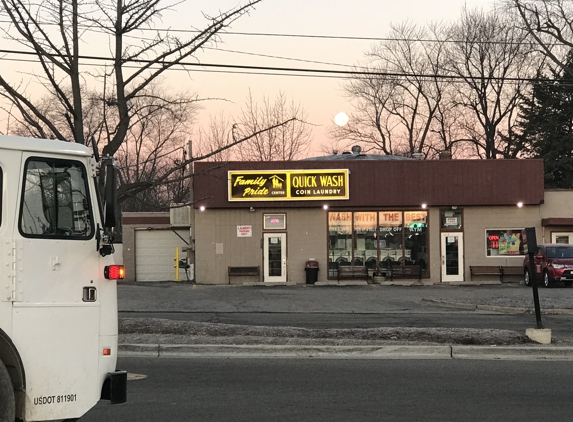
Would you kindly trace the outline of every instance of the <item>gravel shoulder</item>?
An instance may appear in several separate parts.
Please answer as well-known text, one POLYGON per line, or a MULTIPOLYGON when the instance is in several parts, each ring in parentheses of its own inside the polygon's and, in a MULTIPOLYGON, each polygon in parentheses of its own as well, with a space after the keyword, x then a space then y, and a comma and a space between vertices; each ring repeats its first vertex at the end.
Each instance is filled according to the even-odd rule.
MULTIPOLYGON (((479 329, 388 327, 361 329, 310 329, 291 327, 271 327, 192 322, 153 318, 124 318, 119 321, 120 344, 222 344, 245 345, 424 345, 499 345, 526 346, 536 345, 524 333, 508 330, 479 329)), ((553 338, 552 344, 562 346, 573 346, 573 338, 553 338)))

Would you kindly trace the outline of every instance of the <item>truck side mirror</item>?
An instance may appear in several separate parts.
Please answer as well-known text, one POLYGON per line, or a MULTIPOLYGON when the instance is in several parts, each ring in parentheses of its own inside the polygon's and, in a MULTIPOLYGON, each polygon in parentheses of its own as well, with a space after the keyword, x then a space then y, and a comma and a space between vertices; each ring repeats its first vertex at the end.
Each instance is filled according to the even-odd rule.
POLYGON ((112 158, 108 158, 106 165, 105 183, 104 192, 104 227, 109 229, 116 226, 117 195, 117 171, 112 158))

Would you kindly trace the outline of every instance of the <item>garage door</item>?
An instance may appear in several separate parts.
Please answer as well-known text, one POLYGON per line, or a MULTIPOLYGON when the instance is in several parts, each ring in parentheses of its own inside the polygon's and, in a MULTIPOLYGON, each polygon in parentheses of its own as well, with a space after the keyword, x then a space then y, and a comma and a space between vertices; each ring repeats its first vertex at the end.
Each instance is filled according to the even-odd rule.
MULTIPOLYGON (((189 238, 189 230, 175 230, 176 234, 171 230, 135 230, 135 253, 136 281, 170 281, 175 280, 175 271, 174 267, 175 249, 179 248, 180 258, 184 258, 187 254, 182 252, 182 248, 187 245, 179 236, 186 240, 189 238)), ((186 280, 185 271, 181 269, 179 275, 179 280, 186 280)))

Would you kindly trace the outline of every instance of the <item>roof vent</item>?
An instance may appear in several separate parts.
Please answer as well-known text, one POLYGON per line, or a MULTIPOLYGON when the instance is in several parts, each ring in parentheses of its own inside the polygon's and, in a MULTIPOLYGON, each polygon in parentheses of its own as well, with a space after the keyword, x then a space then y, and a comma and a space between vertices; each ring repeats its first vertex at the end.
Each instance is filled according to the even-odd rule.
POLYGON ((361 149, 361 147, 357 145, 355 147, 354 145, 351 149, 353 155, 360 155, 361 149))
POLYGON ((446 150, 439 153, 439 159, 442 160, 452 159, 452 155, 451 151, 447 150, 446 150))

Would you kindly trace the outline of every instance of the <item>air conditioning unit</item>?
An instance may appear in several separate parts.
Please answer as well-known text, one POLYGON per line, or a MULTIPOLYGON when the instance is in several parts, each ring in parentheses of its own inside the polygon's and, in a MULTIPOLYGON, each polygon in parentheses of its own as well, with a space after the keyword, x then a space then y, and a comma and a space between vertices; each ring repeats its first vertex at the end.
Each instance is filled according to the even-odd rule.
POLYGON ((170 209, 170 225, 173 227, 191 227, 191 206, 183 204, 171 204, 170 209))

